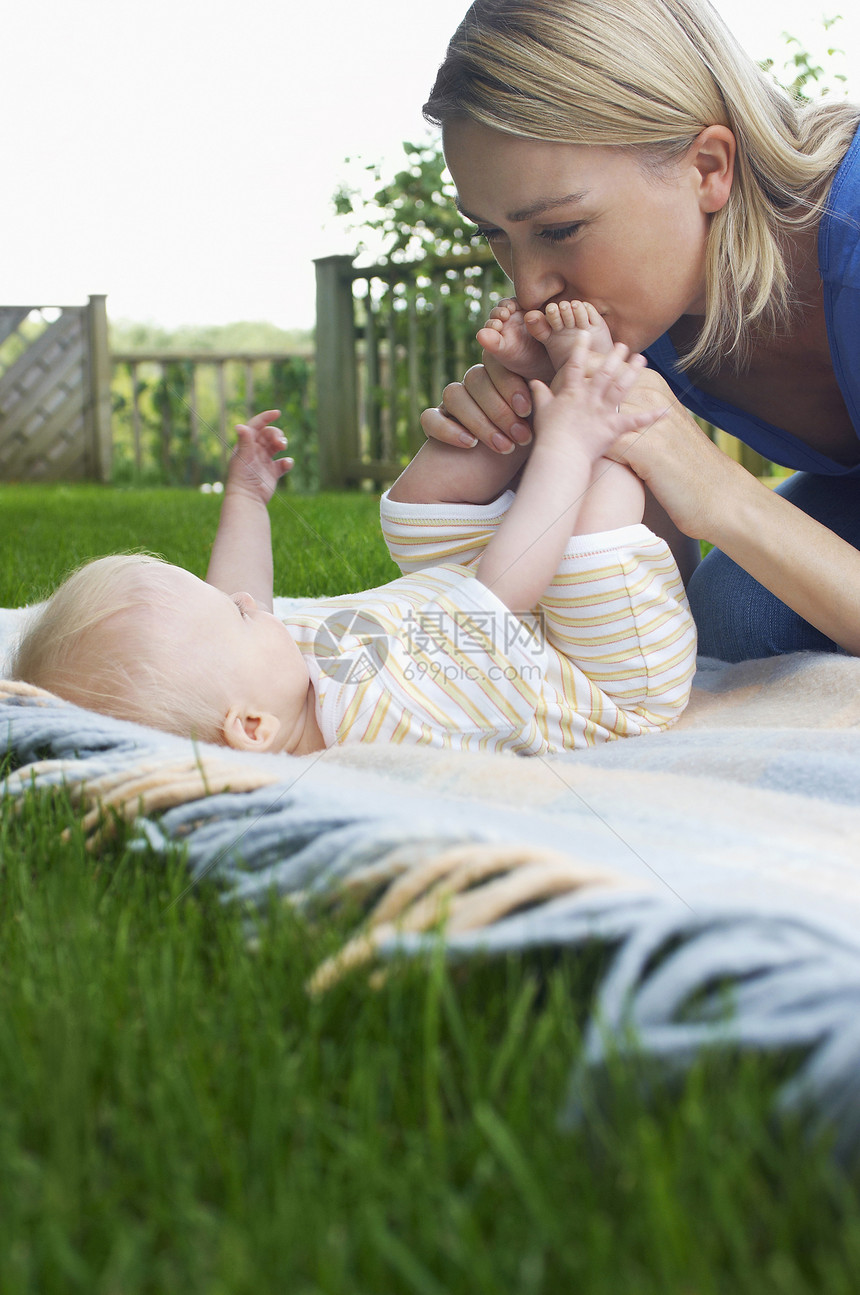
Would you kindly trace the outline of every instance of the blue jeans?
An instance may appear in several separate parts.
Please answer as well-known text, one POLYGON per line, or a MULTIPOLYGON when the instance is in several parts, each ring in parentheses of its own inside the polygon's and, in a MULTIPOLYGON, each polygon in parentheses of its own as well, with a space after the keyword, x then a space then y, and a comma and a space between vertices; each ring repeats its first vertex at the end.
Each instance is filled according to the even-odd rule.
MULTIPOLYGON (((791 610, 720 551, 712 550, 697 568, 688 585, 687 592, 699 635, 699 653, 732 662, 805 650, 835 652, 840 650, 834 642, 791 610)), ((797 473, 780 486, 778 492, 807 514, 818 520, 853 546, 860 549, 860 476, 831 477, 797 473)))

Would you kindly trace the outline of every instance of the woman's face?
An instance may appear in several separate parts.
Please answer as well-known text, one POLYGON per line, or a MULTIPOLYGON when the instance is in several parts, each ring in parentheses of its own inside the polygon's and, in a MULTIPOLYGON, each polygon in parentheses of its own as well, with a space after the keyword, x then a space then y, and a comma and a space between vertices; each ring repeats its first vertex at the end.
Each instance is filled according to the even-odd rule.
POLYGON ((692 152, 668 172, 656 175, 643 169, 633 153, 617 148, 529 140, 507 135, 465 118, 447 124, 444 134, 445 157, 458 191, 458 206, 488 240, 496 259, 514 283, 516 298, 524 310, 544 308, 549 301, 581 299, 592 303, 604 316, 614 339, 639 352, 652 343, 683 315, 704 313, 705 244, 710 220, 707 182, 692 152))

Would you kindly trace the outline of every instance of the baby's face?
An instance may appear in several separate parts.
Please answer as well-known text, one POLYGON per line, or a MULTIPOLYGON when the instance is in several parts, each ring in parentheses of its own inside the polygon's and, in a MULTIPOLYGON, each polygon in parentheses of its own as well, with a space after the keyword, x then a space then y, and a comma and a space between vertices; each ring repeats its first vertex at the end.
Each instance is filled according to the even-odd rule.
POLYGON ((212 681, 218 695, 212 699, 226 711, 235 705, 251 713, 269 712, 277 719, 279 728, 270 750, 292 749, 290 741, 298 726, 302 728, 309 697, 310 682, 306 663, 288 630, 273 614, 259 607, 247 592, 228 595, 182 569, 171 568, 168 580, 175 585, 178 606, 165 612, 164 630, 181 662, 180 668, 197 678, 202 670, 212 681))

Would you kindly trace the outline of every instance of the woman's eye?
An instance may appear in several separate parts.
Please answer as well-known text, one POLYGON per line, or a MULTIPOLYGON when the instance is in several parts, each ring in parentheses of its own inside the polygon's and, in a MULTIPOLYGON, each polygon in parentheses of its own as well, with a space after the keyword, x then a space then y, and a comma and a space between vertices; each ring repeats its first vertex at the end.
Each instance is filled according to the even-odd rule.
POLYGON ((502 232, 495 228, 479 228, 474 231, 474 237, 483 239, 490 243, 502 237, 502 232))
MULTIPOLYGON (((539 237, 548 242, 553 243, 563 242, 575 236, 582 227, 582 223, 578 222, 567 226, 548 228, 540 232, 539 237)), ((474 237, 483 239, 490 243, 498 241, 505 237, 502 231, 496 228, 483 228, 479 227, 475 231, 474 237)))
POLYGON ((542 231, 540 236, 545 240, 553 243, 562 242, 574 236, 581 229, 581 223, 576 223, 568 226, 555 228, 549 228, 542 231))
POLYGON ((243 619, 248 619, 248 615, 247 610, 242 600, 237 598, 233 600, 239 611, 243 619))

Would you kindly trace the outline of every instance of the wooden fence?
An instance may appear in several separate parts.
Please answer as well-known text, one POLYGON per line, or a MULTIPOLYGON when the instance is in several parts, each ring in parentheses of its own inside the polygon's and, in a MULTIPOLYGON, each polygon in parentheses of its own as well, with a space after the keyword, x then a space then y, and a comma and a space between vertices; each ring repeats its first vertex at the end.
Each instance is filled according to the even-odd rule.
POLYGON ((478 358, 474 337, 497 296, 511 290, 509 283, 489 253, 476 252, 473 256, 440 258, 430 263, 357 267, 349 255, 317 259, 317 412, 320 485, 326 488, 382 487, 393 480, 424 439, 418 420, 422 409, 439 403, 444 385, 458 377, 478 358))
POLYGON ((0 306, 0 480, 110 480, 111 468, 110 385, 105 296, 91 296, 86 306, 0 306))
POLYGON ((317 318, 315 355, 142 352, 113 354, 112 401, 114 480, 134 482, 157 481, 194 486, 223 475, 233 439, 233 425, 261 407, 280 408, 296 465, 290 479, 304 489, 380 488, 393 480, 424 439, 418 421, 422 408, 439 402, 442 388, 478 358, 473 335, 508 282, 488 253, 438 260, 431 265, 354 267, 352 257, 330 257, 317 261, 317 318))
POLYGON ((234 426, 260 409, 281 408, 282 420, 296 464, 294 483, 309 490, 317 485, 316 463, 314 362, 310 356, 263 352, 241 353, 151 351, 113 354, 112 363, 114 479, 134 483, 155 482, 194 486, 223 477, 235 439, 234 426))
MULTIPOLYGON (((424 439, 418 420, 422 409, 439 403, 443 387, 478 359, 474 336, 496 297, 512 290, 488 253, 415 265, 356 267, 351 256, 318 259, 316 355, 151 352, 108 355, 105 298, 97 295, 84 307, 0 307, 0 480, 90 480, 196 486, 223 476, 234 438, 233 425, 259 409, 280 408, 296 465, 290 479, 300 490, 361 488, 378 490, 393 481, 424 439)), ((757 475, 768 479, 774 470, 761 457, 723 433, 708 429, 721 447, 757 475)))

